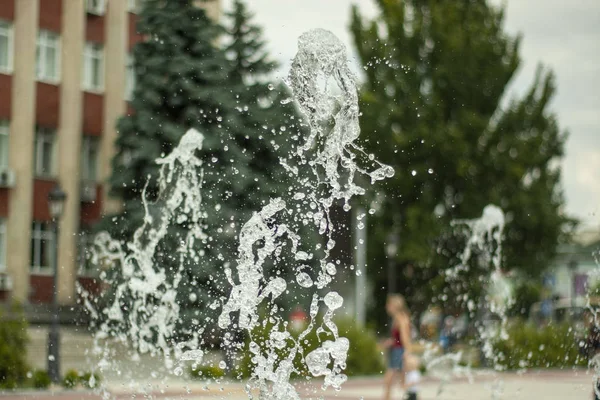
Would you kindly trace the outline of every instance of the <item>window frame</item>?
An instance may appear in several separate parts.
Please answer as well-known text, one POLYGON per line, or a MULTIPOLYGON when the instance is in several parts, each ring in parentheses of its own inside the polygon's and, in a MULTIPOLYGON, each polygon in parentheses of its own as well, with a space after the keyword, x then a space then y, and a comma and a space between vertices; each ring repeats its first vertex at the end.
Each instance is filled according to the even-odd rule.
MULTIPOLYGON (((30 273, 38 275, 46 275, 54 273, 54 265, 44 266, 40 265, 41 263, 42 247, 43 241, 47 241, 48 243, 50 253, 56 252, 55 243, 56 238, 52 223, 41 221, 35 221, 32 223, 31 238, 31 242, 32 250, 30 256, 30 273)), ((50 258, 54 256, 54 254, 50 254, 50 258)), ((50 264, 52 264, 53 260, 50 260, 50 264)))
POLYGON ((106 11, 106 0, 96 0, 99 2, 94 6, 90 4, 92 0, 86 0, 86 12, 95 15, 105 15, 106 11))
POLYGON ((89 135, 83 135, 81 149, 81 180, 85 182, 98 182, 99 162, 100 141, 98 137, 89 135), (95 167, 95 176, 90 176, 89 166, 90 164, 90 150, 95 147, 96 156, 94 161, 95 167))
POLYGON ((34 166, 33 170, 35 178, 54 178, 57 174, 57 143, 56 130, 48 128, 37 127, 35 134, 34 147, 34 166), (51 138, 51 143, 52 149, 51 148, 50 172, 45 172, 42 170, 44 163, 42 159, 43 155, 43 143, 47 142, 47 138, 51 138))
POLYGON ((0 119, 0 170, 4 169, 9 168, 10 164, 10 148, 9 150, 10 142, 10 122, 4 119, 0 119), (5 164, 1 163, 4 158, 6 160, 5 164), (6 148, 3 148, 3 144, 5 144, 6 148))
POLYGON ((134 65, 134 58, 132 54, 128 53, 127 55, 125 77, 125 99, 130 102, 133 98, 133 94, 135 90, 136 83, 136 79, 134 65))
POLYGON ((0 272, 5 272, 7 269, 6 254, 7 256, 6 248, 7 250, 7 226, 5 218, 0 218, 0 272))
POLYGON ((128 11, 132 13, 136 13, 136 14, 140 12, 141 5, 142 1, 140 0, 127 0, 127 7, 128 11))
POLYGON ((105 88, 105 60, 104 47, 102 44, 94 42, 86 42, 84 46, 83 55, 82 87, 84 91, 99 93, 103 92, 105 88), (94 60, 99 61, 100 65, 99 72, 100 76, 98 77, 99 85, 94 87, 93 82, 93 69, 92 65, 94 60))
POLYGON ((8 51, 7 58, 8 64, 5 66, 0 65, 0 73, 9 74, 13 73, 14 64, 13 66, 14 58, 14 35, 13 24, 9 21, 0 18, 0 34, 5 33, 8 42, 7 51, 8 51))
POLYGON ((35 75, 37 81, 54 84, 58 84, 61 80, 61 39, 60 34, 49 30, 41 29, 38 32, 36 43, 36 62, 35 75), (45 63, 47 49, 53 47, 54 47, 56 52, 56 58, 55 62, 56 66, 56 76, 47 76, 47 67, 45 63))

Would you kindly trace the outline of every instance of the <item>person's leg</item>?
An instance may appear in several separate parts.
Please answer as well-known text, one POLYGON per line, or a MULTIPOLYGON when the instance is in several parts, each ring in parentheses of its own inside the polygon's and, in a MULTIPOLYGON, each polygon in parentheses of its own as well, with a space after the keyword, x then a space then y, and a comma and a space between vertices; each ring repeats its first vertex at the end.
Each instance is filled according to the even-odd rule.
POLYGON ((397 373, 396 369, 388 368, 384 376, 384 400, 390 400, 391 393, 391 389, 397 373))

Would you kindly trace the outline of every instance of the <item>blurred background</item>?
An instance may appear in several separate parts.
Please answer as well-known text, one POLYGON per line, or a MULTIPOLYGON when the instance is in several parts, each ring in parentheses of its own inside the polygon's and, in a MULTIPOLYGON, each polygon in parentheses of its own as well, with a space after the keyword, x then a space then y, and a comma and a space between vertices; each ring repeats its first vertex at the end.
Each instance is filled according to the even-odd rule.
MULTIPOLYGON (((465 310, 466 299, 483 299, 489 261, 461 274, 459 287, 446 279, 443 271, 457 264, 466 242, 451 225, 452 220, 479 218, 485 205, 497 204, 506 215, 501 266, 515 299, 508 312, 513 342, 496 344, 507 356, 507 368, 517 368, 532 348, 536 355, 527 366, 547 368, 586 364, 576 343, 586 335, 585 310, 595 304, 600 285, 597 253, 600 249, 600 112, 600 5, 593 1, 483 0, 238 1, 80 0, 0 0, 0 319, 0 387, 45 386, 52 381, 70 384, 94 369, 94 357, 84 351, 93 343, 84 302, 101 303, 110 299, 111 289, 106 280, 114 271, 89 257, 95 233, 105 230, 126 242, 143 220, 142 192, 150 201, 158 198, 156 159, 171 151, 187 128, 195 127, 207 136, 202 156, 213 168, 206 172, 207 225, 221 248, 209 250, 200 264, 188 266, 177 300, 182 308, 181 327, 197 326, 197 309, 208 316, 210 299, 228 294, 220 259, 236 259, 236 231, 268 198, 288 187, 280 163, 306 129, 284 83, 302 32, 318 27, 330 30, 344 42, 360 89, 361 147, 397 171, 391 180, 372 186, 365 200, 346 213, 339 204, 332 217, 346 227, 335 233, 340 273, 335 288, 345 296, 344 319, 359 343, 354 374, 380 373, 378 341, 389 334, 389 321, 384 306, 387 293, 403 293, 411 310, 415 337, 443 352, 465 349, 470 365, 482 364, 472 326, 479 317, 465 310), (373 352, 375 361, 367 364, 362 357, 373 352), (569 338, 553 347, 557 337, 569 338)), ((279 304, 292 323, 305 324, 310 298, 294 290, 279 304)), ((183 226, 163 245, 157 263, 173 266, 172 252, 183 226)), ((272 271, 290 274, 283 265, 272 271)))

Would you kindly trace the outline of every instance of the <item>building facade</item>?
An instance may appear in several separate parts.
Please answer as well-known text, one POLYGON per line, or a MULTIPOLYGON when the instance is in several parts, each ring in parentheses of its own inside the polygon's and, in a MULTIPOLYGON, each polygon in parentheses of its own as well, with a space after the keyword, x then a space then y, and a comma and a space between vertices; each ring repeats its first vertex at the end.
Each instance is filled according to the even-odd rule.
MULTIPOLYGON (((116 120, 128 112, 127 99, 131 96, 134 80, 130 53, 135 43, 142 39, 136 32, 136 19, 141 0, 0 0, 0 300, 32 304, 44 304, 52 301, 53 276, 52 257, 56 239, 51 228, 47 197, 49 192, 58 181, 68 196, 61 222, 58 253, 58 302, 66 306, 77 301, 76 282, 89 287, 94 285, 94 271, 85 270, 80 255, 85 246, 86 229, 104 214, 119 209, 118 201, 109 197, 107 184, 116 136, 116 120)), ((198 2, 212 18, 218 19, 221 11, 219 1, 198 2)))

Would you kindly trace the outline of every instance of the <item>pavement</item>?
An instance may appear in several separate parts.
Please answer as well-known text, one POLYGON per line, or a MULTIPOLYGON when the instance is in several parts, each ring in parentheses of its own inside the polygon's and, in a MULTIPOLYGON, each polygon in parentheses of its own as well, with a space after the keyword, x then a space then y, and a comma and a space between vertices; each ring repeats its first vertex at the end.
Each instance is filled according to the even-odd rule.
MULTIPOLYGON (((474 371, 471 379, 462 377, 443 384, 439 380, 425 377, 420 387, 419 400, 440 400, 537 399, 545 400, 592 399, 592 374, 586 370, 575 370, 561 371, 547 370, 521 373, 492 373, 488 371, 474 371)), ((170 399, 211 400, 221 399, 236 400, 249 399, 242 384, 230 382, 213 383, 173 381, 160 383, 151 383, 135 388, 131 384, 113 383, 106 386, 108 398, 120 400, 141 398, 150 399, 170 399)), ((382 398, 382 377, 373 378, 353 378, 344 384, 342 390, 337 392, 331 389, 323 391, 318 382, 301 382, 296 385, 303 399, 342 400, 373 400, 382 398)), ((56 391, 18 392, 0 392, 0 400, 48 399, 73 400, 102 400, 101 394, 83 391, 65 391, 61 389, 56 391)), ((402 393, 398 386, 393 394, 392 399, 402 399, 402 393)))

